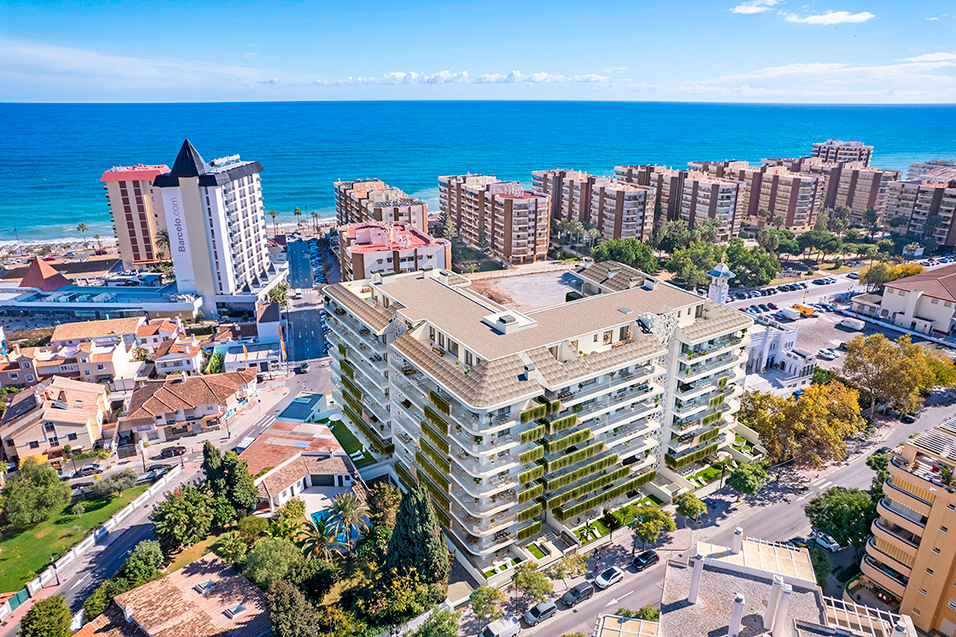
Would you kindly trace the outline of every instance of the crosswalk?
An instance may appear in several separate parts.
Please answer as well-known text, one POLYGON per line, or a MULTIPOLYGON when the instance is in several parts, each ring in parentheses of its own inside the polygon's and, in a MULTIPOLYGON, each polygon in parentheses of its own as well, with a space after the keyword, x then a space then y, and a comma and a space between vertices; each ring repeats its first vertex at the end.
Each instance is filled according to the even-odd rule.
POLYGON ((796 500, 798 502, 805 500, 812 497, 818 493, 816 492, 823 492, 833 486, 833 481, 828 480, 826 476, 820 476, 813 480, 809 483, 810 489, 796 500))

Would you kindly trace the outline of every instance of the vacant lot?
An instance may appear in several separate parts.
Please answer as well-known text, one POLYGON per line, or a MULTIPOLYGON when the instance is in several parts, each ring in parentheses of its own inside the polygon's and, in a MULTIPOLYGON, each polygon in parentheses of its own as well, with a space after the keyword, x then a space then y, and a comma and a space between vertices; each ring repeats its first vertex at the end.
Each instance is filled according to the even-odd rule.
POLYGON ((568 292, 574 291, 569 282, 573 279, 570 274, 561 271, 499 277, 492 279, 474 280, 469 288, 506 307, 520 311, 529 311, 564 303, 568 292))

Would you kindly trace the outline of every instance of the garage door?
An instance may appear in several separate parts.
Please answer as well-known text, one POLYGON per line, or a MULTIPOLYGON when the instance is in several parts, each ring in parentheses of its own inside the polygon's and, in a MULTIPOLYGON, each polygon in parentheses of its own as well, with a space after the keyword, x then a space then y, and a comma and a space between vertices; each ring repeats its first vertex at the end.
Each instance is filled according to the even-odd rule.
POLYGON ((335 476, 326 474, 316 475, 318 474, 311 474, 311 484, 314 486, 335 486, 335 476))

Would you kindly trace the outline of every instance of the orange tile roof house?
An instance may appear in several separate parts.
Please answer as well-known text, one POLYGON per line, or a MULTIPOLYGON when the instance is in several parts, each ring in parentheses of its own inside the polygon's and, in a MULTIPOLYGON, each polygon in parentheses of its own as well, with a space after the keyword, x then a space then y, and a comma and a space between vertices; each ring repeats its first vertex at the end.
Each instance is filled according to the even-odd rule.
POLYGON ((218 429, 246 404, 248 398, 257 392, 257 374, 252 368, 237 372, 197 376, 172 375, 160 380, 150 380, 134 390, 126 413, 120 416, 118 427, 121 444, 135 443, 138 436, 152 440, 174 440, 183 436, 218 429))
POLYGON ((174 319, 155 320, 138 325, 135 335, 136 345, 146 350, 147 352, 152 353, 164 342, 185 334, 181 323, 178 318, 174 319))
POLYGON ((161 377, 173 373, 181 373, 185 375, 196 375, 201 372, 202 360, 202 348, 197 340, 193 339, 181 340, 170 340, 163 341, 155 350, 153 358, 157 372, 161 377))
POLYGON ((51 338, 50 344, 73 345, 89 341, 124 341, 132 344, 138 329, 147 320, 142 316, 136 317, 65 323, 57 325, 51 338))
POLYGON ((260 590, 214 555, 208 554, 182 569, 117 596, 108 610, 75 633, 75 637, 225 637, 261 637, 269 632, 271 628, 263 594, 260 590))
POLYGON ((335 496, 351 490, 360 500, 365 501, 367 491, 365 484, 353 462, 342 450, 332 453, 322 453, 308 452, 299 453, 283 462, 254 481, 259 490, 259 503, 256 511, 273 513, 286 502, 295 497, 305 500, 307 514, 328 508, 335 496))

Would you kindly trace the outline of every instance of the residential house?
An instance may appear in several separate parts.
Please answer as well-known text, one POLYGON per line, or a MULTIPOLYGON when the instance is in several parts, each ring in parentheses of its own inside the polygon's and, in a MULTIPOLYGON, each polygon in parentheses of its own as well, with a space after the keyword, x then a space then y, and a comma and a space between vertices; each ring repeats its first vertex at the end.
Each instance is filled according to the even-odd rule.
POLYGON ((148 321, 137 327, 135 334, 136 346, 145 350, 150 354, 154 353, 161 344, 169 340, 173 340, 185 335, 181 321, 178 319, 168 319, 148 321))
POLYGON ((259 489, 259 504, 257 510, 272 514, 287 501, 296 497, 306 500, 307 510, 311 512, 328 508, 335 496, 351 490, 362 502, 366 499, 366 486, 348 455, 343 450, 332 453, 301 452, 285 461, 258 478, 254 481, 259 489))
POLYGON ((853 298, 853 312, 887 321, 904 328, 926 334, 944 335, 951 333, 956 325, 956 263, 887 283, 882 295, 870 294, 858 295, 853 298))
POLYGON ((146 323, 146 318, 142 316, 136 317, 65 323, 56 326, 50 341, 50 345, 66 346, 77 345, 84 342, 95 342, 99 343, 124 341, 127 345, 132 345, 135 340, 136 333, 140 326, 146 323))
POLYGON ((181 373, 188 376, 200 374, 203 360, 202 353, 202 348, 196 339, 185 339, 183 340, 168 340, 161 343, 154 353, 153 359, 157 373, 162 376, 174 373, 181 373))

